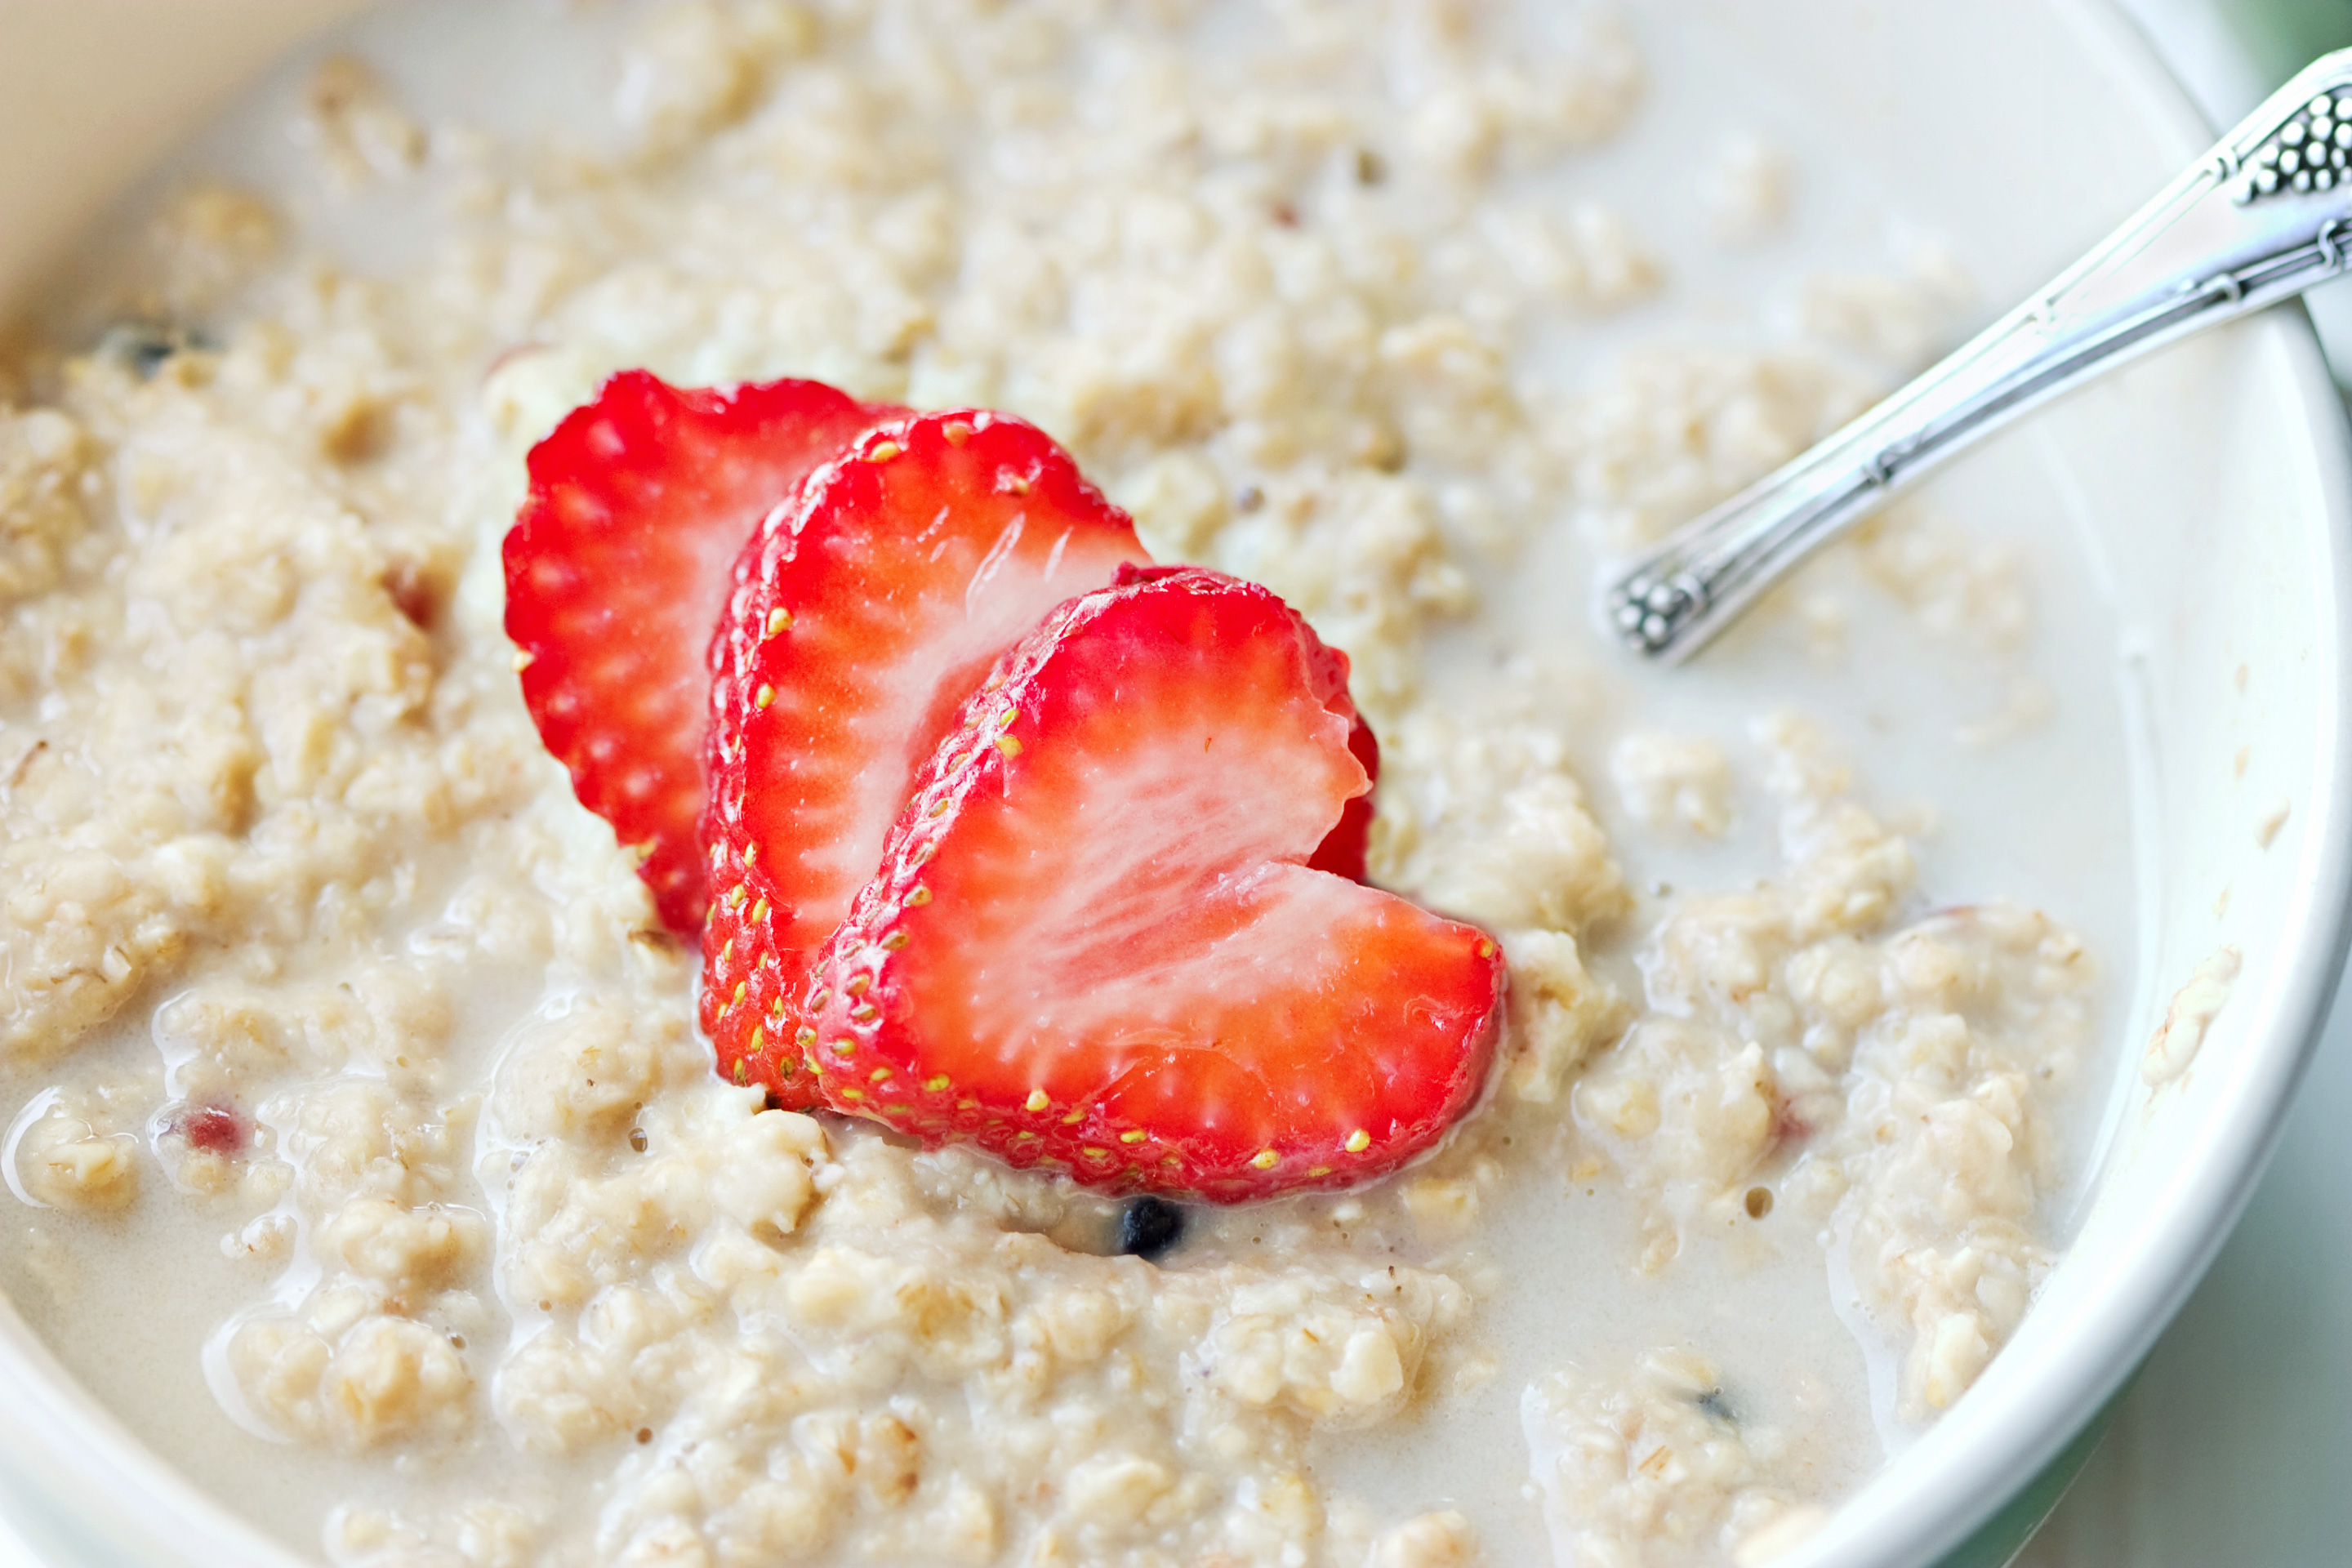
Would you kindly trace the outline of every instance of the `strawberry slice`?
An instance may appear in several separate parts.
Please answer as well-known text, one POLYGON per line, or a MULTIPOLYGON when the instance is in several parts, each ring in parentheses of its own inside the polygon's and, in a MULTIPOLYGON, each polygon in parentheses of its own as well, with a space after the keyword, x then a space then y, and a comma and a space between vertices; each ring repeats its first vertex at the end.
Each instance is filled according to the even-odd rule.
POLYGON ((771 515, 747 550, 715 656, 707 840, 716 900, 706 928, 702 1016, 727 1078, 761 1082, 793 1108, 815 1103, 797 1010, 810 962, 873 873, 916 775, 994 660, 1059 602, 1109 582, 1121 566, 1147 560, 1128 518, 1083 479, 1070 457, 1034 426, 1002 414, 965 411, 907 417, 876 428, 809 479, 797 510, 771 515))
MULTIPOLYGON (((1374 814, 1374 801, 1370 786, 1378 784, 1380 756, 1377 739, 1368 721, 1357 713, 1349 738, 1349 751, 1367 773, 1367 792, 1348 801, 1339 820, 1308 863, 1310 868, 1360 881, 1366 879, 1370 834, 1374 814)), ((1340 682, 1344 692, 1347 668, 1346 656, 1332 649, 1333 656, 1340 660, 1340 682)))
POLYGON ((568 769, 580 802, 612 824, 622 843, 644 847, 640 869, 666 924, 683 934, 700 929, 706 896, 698 838, 705 793, 701 768, 712 635, 727 602, 730 569, 761 518, 793 497, 809 469, 897 409, 861 404, 832 387, 799 379, 711 390, 679 390, 640 370, 610 377, 594 400, 572 413, 529 454, 529 496, 504 543, 508 634, 524 656, 523 695, 548 750, 568 769))
MULTIPOLYGON (((1381 757, 1376 734, 1354 706, 1348 686, 1351 662, 1343 651, 1325 646, 1309 627, 1304 632, 1309 647, 1310 674, 1318 698, 1351 721, 1348 749, 1366 772, 1368 788, 1347 802, 1339 819, 1307 862, 1310 868, 1360 881, 1366 879, 1370 830, 1375 810, 1370 786, 1378 783, 1381 757)), ((1181 566, 1122 567, 1115 581, 1118 584, 1148 581, 1192 569, 1181 566)))
POLYGON ((805 1008, 817 1042, 811 1055, 829 1103, 931 1142, 970 1140, 1019 1166, 1051 1164, 1099 1189, 1194 1194, 1225 1202, 1353 1183, 1393 1169, 1432 1143, 1477 1093, 1490 1058, 1504 971, 1487 935, 1306 863, 1369 780, 1349 744, 1355 716, 1334 676, 1345 666, 1268 590, 1200 568, 1143 574, 1063 605, 998 663, 931 759, 881 853, 882 868, 818 959, 805 1008))
POLYGON ((1350 664, 1345 653, 1327 647, 1301 623, 1316 662, 1318 692, 1334 710, 1351 721, 1347 747, 1366 774, 1366 790, 1348 800, 1338 821, 1307 862, 1308 868, 1359 881, 1365 880, 1370 826, 1374 816, 1372 789, 1379 778, 1380 756, 1376 736, 1366 720, 1356 710, 1347 687, 1350 664))

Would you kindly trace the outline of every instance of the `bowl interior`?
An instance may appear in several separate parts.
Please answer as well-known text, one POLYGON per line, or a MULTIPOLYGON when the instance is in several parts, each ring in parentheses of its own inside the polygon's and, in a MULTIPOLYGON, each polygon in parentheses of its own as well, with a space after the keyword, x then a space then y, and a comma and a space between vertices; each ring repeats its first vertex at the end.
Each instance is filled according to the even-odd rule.
MULTIPOLYGON (((2121 647, 2108 650, 2135 754, 2130 766, 2138 887, 2137 946, 2104 1031, 2119 1055, 2095 1163, 2068 1253, 2020 1332, 1966 1400, 1896 1459, 1798 1559, 1811 1566, 1924 1563, 1952 1549, 2060 1451, 2126 1376, 2207 1262, 2251 1189, 2336 974, 2347 882, 2343 520, 2352 513, 2341 417, 2303 319, 2289 310, 2181 347, 2074 398, 1959 465, 1999 465, 2041 498, 2035 515, 2075 540, 2102 605, 2083 624, 2121 626, 2121 647), (2225 952, 2237 955, 2227 998, 2193 1053, 2177 1029, 2152 1072, 2142 1049, 2184 985, 2225 952)), ((1887 223, 1927 225, 1966 264, 1987 317, 2053 273, 2200 149, 2208 137, 2135 35, 2099 0, 1982 0, 1962 11, 1883 0, 1665 0, 1635 20, 1644 33, 1698 26, 1731 42, 1769 110, 1834 142, 1837 160, 1810 172, 1888 193, 1887 223)), ((75 8, 0 0, 0 320, 69 236, 236 83, 310 28, 357 7, 353 0, 253 0, 194 8, 174 0, 105 0, 75 8)), ((0 1425, 0 1504, 58 1562, 290 1563, 74 1399, 64 1376, 0 1302, 0 1404, 37 1415, 0 1425)), ((2043 620, 2066 627, 2074 605, 2042 603, 2043 620)))

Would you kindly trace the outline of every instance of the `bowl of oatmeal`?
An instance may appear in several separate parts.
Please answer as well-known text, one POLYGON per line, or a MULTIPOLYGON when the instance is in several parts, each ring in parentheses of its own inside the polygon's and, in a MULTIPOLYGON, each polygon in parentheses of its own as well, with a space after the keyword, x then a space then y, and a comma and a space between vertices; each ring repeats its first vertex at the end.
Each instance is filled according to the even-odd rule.
POLYGON ((121 0, 86 21, 0 3, 0 290, 18 328, 0 365, 0 953, 2 1513, 54 1562, 392 1564, 1875 1563, 1999 1562, 2219 1243, 2257 1173, 2336 972, 2347 882, 2343 420, 2301 318, 2280 311, 2166 354, 2037 418, 1819 563, 1689 669, 1632 668, 1587 614, 1593 573, 1816 440, 2056 268, 2200 148, 2202 134, 2126 27, 2098 5, 2017 0, 1952 20, 1898 6, 1719 5, 695 4, 152 7, 121 0), (691 949, 664 931, 633 855, 577 800, 523 706, 498 560, 534 446, 618 370, 697 388, 807 376, 873 403, 1017 413, 1065 446, 1152 553, 1265 584, 1352 660, 1352 696, 1381 741, 1369 879, 1493 934, 1509 975, 1492 1081, 1433 1152, 1374 1184, 1150 1217, 1065 1179, 769 1103, 711 1070, 691 949))

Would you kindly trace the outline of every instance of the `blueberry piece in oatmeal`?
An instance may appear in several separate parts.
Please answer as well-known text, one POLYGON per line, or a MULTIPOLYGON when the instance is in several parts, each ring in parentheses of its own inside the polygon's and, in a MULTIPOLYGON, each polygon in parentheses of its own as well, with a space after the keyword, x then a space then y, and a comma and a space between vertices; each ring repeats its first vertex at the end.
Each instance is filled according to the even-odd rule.
POLYGON ((1159 1197, 1146 1196, 1131 1201, 1120 1214, 1118 1251, 1156 1262, 1181 1243, 1185 1227, 1185 1215, 1180 1206, 1159 1197))

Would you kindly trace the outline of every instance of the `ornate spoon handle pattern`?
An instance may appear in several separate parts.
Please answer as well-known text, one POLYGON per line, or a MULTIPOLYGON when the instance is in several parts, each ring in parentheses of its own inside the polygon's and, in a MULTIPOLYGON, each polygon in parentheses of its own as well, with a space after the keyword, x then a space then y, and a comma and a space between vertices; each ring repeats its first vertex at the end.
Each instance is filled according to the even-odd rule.
POLYGON ((1927 373, 1772 475, 1681 528, 1606 590, 1605 611, 1611 628, 1636 653, 1676 663, 1707 643, 1777 578, 1944 460, 2039 405, 2152 349, 2286 299, 2352 268, 2352 49, 2324 57, 2297 76, 2106 239, 2032 298, 1927 373))

